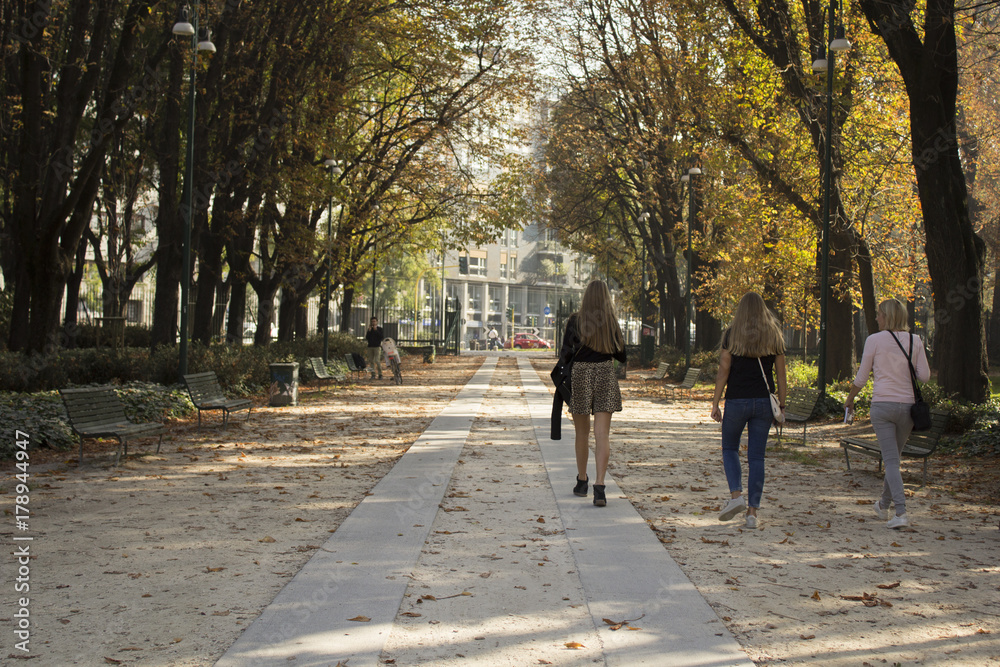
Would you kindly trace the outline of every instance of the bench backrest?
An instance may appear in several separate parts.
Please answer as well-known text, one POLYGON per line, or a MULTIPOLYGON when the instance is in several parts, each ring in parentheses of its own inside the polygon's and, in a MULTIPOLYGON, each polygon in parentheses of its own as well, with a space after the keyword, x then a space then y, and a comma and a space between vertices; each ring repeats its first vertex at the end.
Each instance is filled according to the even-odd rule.
POLYGON ((688 388, 693 387, 699 378, 701 373, 701 368, 687 368, 686 373, 681 385, 688 388))
POLYGON ((192 400, 196 404, 206 401, 225 398, 214 370, 200 373, 184 375, 184 380, 192 400))
POLYGON ((348 369, 352 372, 357 372, 360 370, 355 363, 351 353, 345 353, 344 357, 347 364, 348 369))
POLYGON ((930 429, 925 431, 912 431, 905 444, 905 448, 913 448, 930 453, 934 451, 940 441, 941 436, 946 429, 950 415, 950 410, 943 408, 932 408, 931 413, 932 425, 930 429))
POLYGON ((313 357, 308 359, 313 371, 318 378, 326 379, 331 377, 323 360, 321 357, 313 357))
POLYGON ((114 423, 124 423, 128 421, 122 404, 114 389, 110 387, 97 387, 95 388, 85 388, 63 389, 59 390, 69 418, 73 426, 78 429, 85 429, 89 427, 114 423))
POLYGON ((811 418, 818 404, 820 393, 818 389, 807 387, 793 387, 788 389, 786 400, 786 412, 797 415, 801 415, 807 418, 811 418))

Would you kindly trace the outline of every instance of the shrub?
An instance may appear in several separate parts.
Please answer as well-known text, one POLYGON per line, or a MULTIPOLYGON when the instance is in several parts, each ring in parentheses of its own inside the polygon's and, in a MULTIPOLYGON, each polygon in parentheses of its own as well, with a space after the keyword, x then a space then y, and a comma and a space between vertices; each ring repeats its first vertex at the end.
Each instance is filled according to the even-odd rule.
MULTIPOLYGON (((148 382, 166 386, 178 384, 179 351, 177 347, 160 347, 153 351, 143 348, 128 347, 118 351, 105 348, 63 349, 47 355, 0 352, 0 391, 45 391, 76 385, 140 382, 148 382)), ((304 340, 258 347, 215 344, 211 345, 191 344, 188 356, 188 372, 216 371, 222 386, 229 392, 245 396, 266 391, 270 383, 269 363, 283 361, 298 361, 303 368, 308 357, 322 356, 322 336, 315 335, 304 340)), ((350 334, 332 333, 329 338, 330 360, 340 360, 346 352, 363 352, 365 344, 350 334)))
POLYGON ((0 458, 7 459, 14 456, 15 450, 13 435, 17 429, 30 435, 29 447, 34 448, 42 446, 58 449, 68 449, 77 440, 66 422, 65 412, 60 396, 54 391, 31 394, 4 392, 0 393, 0 427, 3 433, 12 436, 0 439, 0 458))
MULTIPOLYGON (((57 449, 69 449, 76 445, 79 441, 70 428, 61 399, 57 391, 29 393, 0 392, 0 429, 11 434, 17 429, 29 434, 31 448, 42 446, 57 449)), ((169 417, 182 417, 194 409, 186 393, 176 386, 169 388, 153 384, 137 382, 116 388, 127 417, 138 423, 162 421, 169 417)), ((0 439, 0 458, 11 458, 14 453, 14 438, 0 439)))

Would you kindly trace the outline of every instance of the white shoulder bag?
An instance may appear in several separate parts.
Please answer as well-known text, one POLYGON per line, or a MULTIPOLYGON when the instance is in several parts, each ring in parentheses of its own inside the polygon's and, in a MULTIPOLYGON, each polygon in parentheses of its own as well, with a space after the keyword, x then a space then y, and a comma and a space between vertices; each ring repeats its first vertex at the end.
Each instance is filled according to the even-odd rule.
POLYGON ((784 422, 784 415, 782 411, 778 397, 774 393, 770 391, 770 387, 765 373, 759 357, 758 361, 765 384, 768 391, 772 413, 775 421, 780 422, 784 422))

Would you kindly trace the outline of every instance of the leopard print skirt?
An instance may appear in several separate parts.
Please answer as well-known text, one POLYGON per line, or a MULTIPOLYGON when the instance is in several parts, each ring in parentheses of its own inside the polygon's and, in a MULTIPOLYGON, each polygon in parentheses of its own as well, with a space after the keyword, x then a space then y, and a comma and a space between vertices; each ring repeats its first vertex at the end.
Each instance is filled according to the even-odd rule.
POLYGON ((613 359, 602 362, 574 362, 572 370, 572 396, 569 407, 571 414, 593 414, 599 412, 617 412, 623 410, 620 389, 615 373, 613 359))

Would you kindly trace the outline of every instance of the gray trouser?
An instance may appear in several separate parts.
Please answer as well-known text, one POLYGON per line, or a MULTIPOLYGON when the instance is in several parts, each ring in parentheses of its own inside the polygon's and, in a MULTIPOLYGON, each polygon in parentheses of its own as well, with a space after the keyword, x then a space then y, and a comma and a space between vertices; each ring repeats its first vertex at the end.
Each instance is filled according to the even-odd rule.
POLYGON ((913 424, 910 414, 911 403, 873 402, 870 409, 870 419, 879 444, 884 465, 885 475, 880 504, 883 509, 888 509, 890 502, 894 504, 896 516, 905 513, 905 494, 900 469, 900 453, 912 430, 913 424))
POLYGON ((367 349, 368 355, 369 371, 374 378, 377 369, 378 377, 382 378, 382 370, 381 359, 382 347, 369 347, 367 349))

